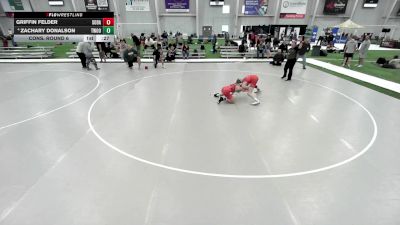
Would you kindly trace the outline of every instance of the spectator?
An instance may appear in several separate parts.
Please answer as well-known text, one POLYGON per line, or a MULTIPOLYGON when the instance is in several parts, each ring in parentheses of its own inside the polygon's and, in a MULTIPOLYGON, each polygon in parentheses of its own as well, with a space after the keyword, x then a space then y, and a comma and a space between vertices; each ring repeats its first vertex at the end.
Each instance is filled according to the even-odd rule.
POLYGON ((138 68, 140 69, 141 64, 141 60, 138 52, 135 47, 130 46, 126 46, 128 47, 124 50, 123 55, 124 61, 128 63, 128 67, 131 69, 132 69, 134 61, 138 63, 138 68))
POLYGON ((400 69, 400 60, 397 54, 395 57, 394 55, 394 58, 388 62, 382 65, 383 68, 400 69))
POLYGON ((321 46, 323 41, 324 41, 325 37, 325 32, 323 31, 321 31, 320 36, 319 36, 317 41, 316 44, 317 46, 319 42, 321 46))
POLYGON ((273 59, 274 60, 270 62, 270 64, 278 66, 282 66, 281 65, 284 60, 284 57, 281 50, 282 49, 278 49, 278 52, 274 55, 273 59))
POLYGON ((148 37, 145 41, 145 49, 148 47, 153 47, 151 48, 156 49, 155 45, 156 45, 157 42, 151 37, 148 37))
POLYGON ((330 32, 326 39, 327 39, 327 45, 335 46, 334 45, 334 41, 333 43, 334 37, 332 32, 330 32))
POLYGON ((93 51, 95 47, 95 46, 90 43, 91 42, 86 42, 82 49, 85 55, 86 59, 86 68, 87 70, 91 70, 90 67, 90 63, 93 63, 97 71, 98 70, 101 68, 98 68, 96 61, 93 55, 93 51))
POLYGON ((101 60, 100 62, 102 63, 104 59, 104 62, 106 62, 106 55, 105 51, 106 47, 105 42, 97 42, 95 43, 99 53, 99 56, 101 60))
POLYGON ((354 37, 350 37, 346 44, 344 48, 344 60, 342 66, 348 66, 346 67, 350 68, 351 58, 352 58, 354 54, 357 49, 357 42, 352 38, 354 37))
POLYGON ((225 46, 228 46, 230 40, 229 35, 229 33, 228 32, 224 32, 224 34, 225 46))
POLYGON ((297 55, 298 47, 295 42, 292 42, 291 47, 288 52, 287 59, 284 69, 284 75, 281 77, 282 79, 286 77, 287 73, 287 70, 289 70, 288 77, 286 80, 286 81, 290 81, 291 80, 293 68, 295 64, 297 59, 297 55))
POLYGON ((358 67, 362 67, 364 63, 364 59, 366 58, 367 54, 369 48, 371 43, 370 40, 369 36, 365 36, 364 40, 360 46, 359 49, 359 62, 357 66, 358 67))
POLYGON ((278 48, 279 44, 279 42, 280 42, 278 38, 275 37, 273 40, 273 46, 274 50, 278 48))
POLYGON ((213 53, 214 55, 216 52, 217 37, 215 33, 214 34, 212 39, 213 53))
POLYGON ((184 59, 188 59, 189 55, 189 46, 185 44, 184 44, 182 48, 182 55, 184 59))
POLYGON ((175 35, 175 45, 178 46, 179 42, 179 35, 178 31, 175 35))
POLYGON ((188 44, 193 44, 193 35, 189 35, 188 40, 188 44))
POLYGON ((82 66, 82 68, 86 68, 86 58, 83 50, 84 46, 88 43, 83 42, 79 42, 76 49, 76 53, 80 59, 82 66))
POLYGON ((279 49, 283 52, 281 53, 287 53, 288 49, 288 47, 286 43, 284 42, 282 42, 278 49, 279 49))
POLYGON ((146 38, 144 33, 141 33, 140 37, 139 38, 140 44, 143 48, 145 46, 145 42, 146 38))
POLYGON ((170 62, 175 60, 176 51, 174 46, 170 46, 172 47, 169 47, 168 52, 167 50, 166 61, 170 62))
POLYGON ((106 49, 107 49, 106 53, 107 55, 107 51, 109 53, 109 57, 112 58, 119 58, 120 56, 119 57, 118 52, 116 46, 114 42, 113 43, 109 42, 108 44, 107 42, 106 49))
POLYGON ((272 47, 271 46, 271 42, 267 42, 265 46, 265 50, 264 50, 267 56, 267 58, 270 58, 271 56, 272 47))
POLYGON ((263 43, 259 43, 258 45, 257 43, 257 58, 259 58, 260 53, 261 55, 261 57, 264 58, 265 46, 263 43))
POLYGON ((241 52, 243 57, 245 54, 244 54, 246 51, 243 41, 240 46, 239 44, 239 46, 238 50, 240 54, 241 52))
POLYGON ((161 34, 163 44, 161 45, 166 46, 168 43, 168 34, 165 30, 162 35, 161 34))
POLYGON ((134 46, 135 44, 136 49, 140 55, 141 46, 141 43, 139 38, 134 34, 131 34, 132 39, 134 46))
POLYGON ((328 45, 326 49, 326 50, 328 53, 332 53, 337 52, 337 48, 333 46, 328 45))
POLYGON ((127 50, 128 46, 125 39, 122 39, 119 44, 119 50, 121 58, 126 62, 127 62, 125 57, 124 56, 124 52, 127 50))
POLYGON ((293 31, 293 40, 296 41, 297 41, 297 32, 295 31, 293 31))
POLYGON ((303 69, 306 69, 306 51, 307 53, 310 49, 310 46, 307 41, 301 41, 299 45, 298 46, 298 58, 302 58, 303 69))
POLYGON ((11 40, 13 47, 17 47, 17 44, 14 40, 14 34, 12 30, 13 29, 8 29, 8 39, 11 40))
POLYGON ((158 48, 154 49, 152 56, 153 54, 154 68, 157 68, 157 66, 161 58, 162 51, 160 51, 161 49, 161 45, 157 45, 157 47, 158 48))
POLYGON ((0 36, 0 38, 2 41, 3 47, 5 50, 8 49, 8 41, 6 37, 4 36, 0 36))
POLYGON ((265 41, 267 43, 271 43, 272 39, 271 41, 271 36, 272 35, 268 34, 265 41))

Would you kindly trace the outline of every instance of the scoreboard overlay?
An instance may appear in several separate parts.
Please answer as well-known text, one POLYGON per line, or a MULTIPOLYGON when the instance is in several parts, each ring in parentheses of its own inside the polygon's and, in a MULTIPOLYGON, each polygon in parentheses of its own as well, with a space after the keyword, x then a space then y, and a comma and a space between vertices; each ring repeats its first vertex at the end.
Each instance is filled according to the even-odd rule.
POLYGON ((114 42, 114 12, 14 12, 14 40, 18 42, 46 42, 50 41, 63 42, 78 42, 82 41, 93 42, 114 42))

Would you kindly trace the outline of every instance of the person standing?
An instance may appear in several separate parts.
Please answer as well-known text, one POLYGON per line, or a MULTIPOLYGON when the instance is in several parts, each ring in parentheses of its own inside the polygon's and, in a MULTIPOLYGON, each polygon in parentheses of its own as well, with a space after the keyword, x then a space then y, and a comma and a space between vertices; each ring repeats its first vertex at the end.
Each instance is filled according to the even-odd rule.
POLYGON ((8 50, 8 42, 7 37, 3 36, 0 36, 0 38, 2 41, 3 46, 4 50, 8 50))
POLYGON ((367 53, 369 49, 371 43, 369 39, 370 39, 369 36, 366 36, 361 44, 359 48, 359 62, 357 66, 358 67, 362 67, 364 63, 364 61, 367 55, 367 53))
POLYGON ((128 46, 125 39, 122 39, 122 41, 121 39, 119 43, 119 47, 120 57, 125 61, 123 62, 127 62, 126 58, 124 57, 124 53, 128 48, 128 46))
POLYGON ((344 60, 342 66, 348 66, 346 67, 350 68, 351 58, 352 58, 354 54, 357 49, 357 43, 353 38, 351 35, 350 37, 344 48, 344 60))
POLYGON ((131 34, 132 39, 134 46, 135 44, 136 49, 140 56, 141 50, 140 52, 141 48, 141 43, 139 39, 135 34, 131 34))
POLYGON ((157 68, 158 63, 161 62, 162 64, 162 68, 166 68, 164 66, 164 58, 163 54, 162 45, 160 44, 158 44, 156 49, 153 51, 154 67, 157 68))
POLYGON ((83 51, 83 47, 85 46, 85 42, 79 42, 76 49, 76 53, 80 59, 82 66, 82 68, 86 68, 86 59, 85 55, 83 51))
POLYGON ((96 42, 95 44, 99 53, 100 61, 101 59, 100 63, 103 63, 103 59, 105 63, 106 61, 106 57, 105 48, 106 50, 105 42, 96 42))
POLYGON ((325 36, 325 32, 323 31, 321 31, 317 41, 316 44, 317 46, 319 42, 320 44, 321 47, 323 40, 324 42, 325 36))
POLYGON ((308 44, 307 40, 304 40, 303 42, 302 40, 298 46, 298 58, 302 58, 303 69, 306 69, 306 54, 309 50, 310 49, 310 45, 308 44))
POLYGON ((217 50, 216 51, 217 37, 215 33, 214 34, 212 39, 213 53, 214 54, 215 54, 217 50))
POLYGON ((17 47, 17 44, 14 40, 14 34, 11 28, 10 30, 9 28, 8 33, 9 39, 11 40, 12 44, 13 47, 17 47))
POLYGON ((93 52, 94 48, 96 47, 89 42, 86 42, 82 49, 85 55, 86 59, 86 68, 87 70, 91 70, 90 67, 90 63, 93 63, 97 71, 98 70, 101 68, 98 68, 96 61, 93 54, 93 52))
POLYGON ((287 70, 289 70, 288 77, 286 80, 286 81, 290 81, 291 80, 293 68, 296 62, 297 58, 298 47, 295 42, 292 42, 291 47, 288 51, 287 60, 287 61, 284 68, 284 74, 281 78, 281 79, 285 78, 287 74, 287 70))

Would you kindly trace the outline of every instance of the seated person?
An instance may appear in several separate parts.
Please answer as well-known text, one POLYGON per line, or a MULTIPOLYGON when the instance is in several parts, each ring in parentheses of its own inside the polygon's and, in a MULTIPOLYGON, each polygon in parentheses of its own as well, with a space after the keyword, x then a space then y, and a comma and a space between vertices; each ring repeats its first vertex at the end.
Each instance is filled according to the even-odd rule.
POLYGON ((175 59, 176 52, 175 47, 171 46, 168 50, 167 53, 166 58, 165 60, 169 62, 174 61, 175 59))
POLYGON ((284 42, 282 42, 278 49, 280 49, 282 53, 285 52, 287 53, 288 49, 288 47, 286 43, 284 42))
POLYGON ((145 49, 147 49, 147 47, 153 47, 151 48, 155 49, 155 44, 157 44, 157 40, 156 42, 153 38, 150 37, 146 39, 145 42, 145 49))
MULTIPOLYGON (((264 57, 265 47, 264 43, 261 43, 257 44, 257 58, 261 57, 260 56, 260 54, 263 59, 264 57)), ((239 51, 240 53, 240 50, 239 51)))
POLYGON ((393 59, 382 65, 383 68, 398 69, 400 69, 400 60, 397 54, 393 59))
POLYGON ((328 45, 326 49, 327 52, 329 53, 333 53, 337 50, 336 47, 335 47, 332 45, 328 45))
POLYGON ((270 64, 274 65, 281 66, 282 62, 284 61, 284 57, 282 53, 282 50, 280 49, 278 49, 278 52, 274 55, 272 63, 271 61, 270 64))

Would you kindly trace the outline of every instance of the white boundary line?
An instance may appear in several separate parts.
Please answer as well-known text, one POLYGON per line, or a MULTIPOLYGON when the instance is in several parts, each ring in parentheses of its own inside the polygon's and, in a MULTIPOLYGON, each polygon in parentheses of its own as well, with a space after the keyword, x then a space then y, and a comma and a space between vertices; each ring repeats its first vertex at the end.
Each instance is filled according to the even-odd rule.
POLYGON ((381 87, 395 92, 400 93, 400 84, 390 81, 383 79, 370 75, 338 66, 325 62, 315 59, 309 58, 311 59, 307 59, 307 62, 314 65, 321 67, 328 70, 342 74, 346 76, 350 77, 381 87))
MULTIPOLYGON (((16 122, 11 124, 0 127, 0 131, 1 130, 26 122, 45 116, 69 106, 82 100, 88 96, 92 93, 99 87, 100 81, 95 75, 88 73, 80 71, 64 70, 40 70, 34 72, 75 72, 84 74, 89 75, 94 78, 96 79, 97 83, 95 87, 86 94, 75 100, 62 106, 56 108, 49 111, 43 113, 35 114, 35 116, 16 122)), ((6 73, 22 73, 33 72, 31 71, 13 71, 9 72, 3 72, 6 73)))
MULTIPOLYGON (((372 114, 359 102, 343 93, 323 85, 311 82, 303 79, 293 78, 293 80, 298 80, 317 86, 324 88, 341 95, 362 108, 369 116, 373 124, 374 130, 372 138, 368 144, 359 152, 353 156, 343 161, 324 167, 316 169, 298 172, 266 175, 246 175, 228 174, 214 173, 202 172, 178 168, 149 161, 125 152, 111 144, 99 135, 93 126, 92 121, 91 114, 96 103, 103 97, 110 92, 120 87, 141 79, 145 79, 163 76, 173 74, 199 72, 219 72, 223 71, 240 72, 249 72, 261 74, 266 74, 253 71, 225 70, 194 70, 188 71, 173 72, 147 76, 129 81, 116 86, 103 93, 97 98, 93 102, 88 112, 88 124, 94 135, 103 143, 113 150, 127 157, 138 161, 147 164, 164 169, 195 175, 199 175, 215 177, 228 178, 253 179, 272 178, 280 178, 298 176, 316 173, 326 171, 346 164, 356 159, 364 154, 368 151, 375 141, 378 133, 378 130, 376 122, 372 114)), ((281 77, 276 75, 272 76, 281 77)))

